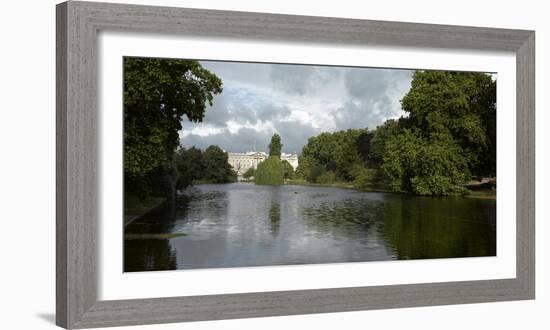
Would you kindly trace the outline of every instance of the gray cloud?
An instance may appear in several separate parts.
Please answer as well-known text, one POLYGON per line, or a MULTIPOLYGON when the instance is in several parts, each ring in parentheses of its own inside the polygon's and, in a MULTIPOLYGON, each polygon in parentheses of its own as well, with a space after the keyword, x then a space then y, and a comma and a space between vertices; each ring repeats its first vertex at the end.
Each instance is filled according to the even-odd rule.
POLYGON ((243 152, 252 151, 255 145, 257 151, 267 151, 271 138, 274 133, 278 133, 281 137, 283 144, 283 152, 287 153, 300 152, 309 137, 314 136, 321 133, 321 130, 315 128, 309 124, 304 124, 297 121, 290 121, 284 122, 278 121, 275 125, 275 130, 271 131, 264 131, 251 128, 240 128, 236 133, 232 133, 227 129, 222 130, 222 132, 215 133, 205 136, 191 134, 182 139, 182 145, 187 148, 193 146, 204 149, 211 145, 217 145, 224 150, 234 152, 243 152))
POLYGON ((276 132, 281 135, 284 152, 300 152, 307 139, 322 132, 365 127, 373 128, 389 118, 395 118, 403 114, 399 102, 410 87, 412 70, 403 70, 318 66, 202 61, 201 64, 221 78, 224 86, 223 92, 215 97, 213 106, 207 108, 203 123, 199 124, 184 121, 182 145, 189 147, 193 145, 202 148, 215 144, 228 151, 241 152, 253 150, 255 145, 257 150, 266 150, 272 134, 276 132))
POLYGON ((343 68, 339 67, 325 66, 299 65, 274 64, 270 64, 270 76, 273 86, 273 87, 291 95, 302 95, 313 92, 319 89, 320 86, 328 84, 338 79, 342 72, 343 68))
POLYGON ((274 125, 276 129, 281 138, 283 145, 283 151, 287 153, 301 152, 303 146, 306 144, 309 137, 317 135, 323 132, 319 129, 314 128, 311 124, 305 124, 298 121, 289 121, 287 122, 278 122, 274 125))
POLYGON ((271 65, 271 79, 274 87, 282 90, 283 92, 291 94, 305 94, 312 84, 312 77, 315 73, 315 69, 310 66, 287 65, 281 64, 279 65, 271 65))
MULTIPOLYGON (((276 104, 274 101, 241 89, 239 90, 232 87, 228 87, 220 94, 215 96, 213 102, 213 106, 207 107, 203 121, 204 123, 216 128, 225 127, 229 121, 234 121, 242 123, 248 123, 254 125, 260 122, 270 121, 287 117, 291 112, 289 108, 283 104, 276 104)), ((186 121, 183 123, 184 129, 192 129, 197 124, 186 121)))
POLYGON ((403 114, 400 105, 400 100, 409 89, 412 76, 412 70, 378 69, 366 68, 364 69, 348 69, 344 77, 344 83, 349 95, 349 100, 345 102, 342 106, 332 111, 336 125, 339 129, 354 128, 362 128, 366 127, 373 128, 379 125, 389 118, 396 118, 403 114))
POLYGON ((241 128, 235 133, 231 133, 227 128, 220 133, 216 133, 206 136, 202 136, 191 134, 182 139, 182 145, 187 148, 193 146, 204 149, 211 145, 216 145, 225 150, 231 152, 243 152, 252 151, 255 144, 258 151, 266 151, 273 133, 262 131, 258 131, 251 128, 241 128))

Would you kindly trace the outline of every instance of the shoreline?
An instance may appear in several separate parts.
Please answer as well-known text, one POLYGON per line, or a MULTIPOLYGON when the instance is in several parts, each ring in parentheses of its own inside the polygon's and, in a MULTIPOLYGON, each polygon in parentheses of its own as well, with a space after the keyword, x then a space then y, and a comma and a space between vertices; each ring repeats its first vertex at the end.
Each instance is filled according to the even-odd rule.
POLYGON ((468 194, 461 196, 425 196, 417 195, 405 192, 397 192, 385 189, 373 188, 361 188, 357 187, 350 183, 346 183, 340 182, 329 184, 311 183, 306 181, 296 180, 290 180, 284 183, 286 185, 310 186, 319 187, 329 187, 355 190, 365 192, 373 192, 384 193, 397 194, 408 195, 418 197, 457 197, 474 198, 481 199, 496 200, 496 191, 481 190, 477 191, 472 190, 468 189, 468 194))
MULTIPOLYGON (((449 198, 459 197, 480 199, 495 200, 496 202, 496 191, 490 190, 472 190, 468 189, 468 194, 460 196, 425 196, 413 194, 405 192, 396 192, 388 189, 376 188, 361 188, 357 187, 351 183, 342 182, 338 182, 327 184, 315 183, 311 183, 304 180, 288 180, 281 185, 309 186, 312 187, 318 187, 337 188, 353 190, 364 192, 384 193, 406 195, 417 197, 436 197, 440 198, 442 197, 449 198)), ((241 183, 254 184, 254 181, 240 181, 236 182, 220 183, 206 182, 194 183, 193 186, 199 185, 222 184, 241 183)))

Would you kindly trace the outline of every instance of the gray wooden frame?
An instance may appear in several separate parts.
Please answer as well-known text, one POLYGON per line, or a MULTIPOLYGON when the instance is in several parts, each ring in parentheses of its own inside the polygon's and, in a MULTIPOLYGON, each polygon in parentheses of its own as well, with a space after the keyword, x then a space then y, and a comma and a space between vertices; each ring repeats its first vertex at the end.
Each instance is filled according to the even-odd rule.
POLYGON ((57 95, 56 141, 57 145, 56 182, 57 193, 56 298, 56 323, 64 328, 80 328, 285 315, 436 305, 531 299, 535 296, 535 32, 531 31, 347 19, 175 8, 83 2, 68 2, 57 5, 57 95), (98 205, 97 158, 98 154, 97 81, 97 33, 101 30, 243 38, 309 43, 409 46, 465 50, 498 50, 515 52, 517 59, 517 267, 517 278, 491 280, 271 292, 109 301, 98 301, 97 247, 98 205))

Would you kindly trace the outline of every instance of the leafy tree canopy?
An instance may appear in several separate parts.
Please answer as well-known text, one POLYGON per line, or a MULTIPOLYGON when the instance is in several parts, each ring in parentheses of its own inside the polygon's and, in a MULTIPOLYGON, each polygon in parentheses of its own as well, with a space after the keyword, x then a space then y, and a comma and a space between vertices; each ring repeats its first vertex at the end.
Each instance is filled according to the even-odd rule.
POLYGON ((280 159, 276 156, 269 156, 267 159, 258 164, 257 168, 255 172, 255 183, 263 185, 279 185, 283 184, 283 180, 284 172, 283 165, 280 159))
POLYGON ((199 62, 190 60, 163 59, 128 57, 124 57, 124 167, 125 175, 128 179, 143 177, 160 167, 167 166, 171 160, 173 154, 179 144, 179 138, 178 131, 182 128, 181 123, 184 117, 191 121, 197 122, 202 121, 207 103, 212 105, 213 96, 222 91, 222 82, 217 76, 202 67, 199 62))
POLYGON ((282 160, 283 172, 284 179, 292 179, 294 176, 294 169, 290 163, 286 160, 282 160))
POLYGON ((250 167, 243 175, 243 176, 245 179, 249 179, 253 177, 254 177, 255 173, 255 169, 252 167, 250 167))
POLYGON ((188 149, 182 148, 179 149, 175 158, 175 163, 178 174, 177 189, 183 189, 190 185, 195 181, 203 181, 215 183, 224 183, 236 181, 236 174, 228 163, 228 158, 227 154, 217 146, 214 145, 207 148, 204 152, 200 149, 193 147, 188 149))
POLYGON ((282 147, 281 140, 280 136, 278 134, 274 134, 269 145, 269 155, 272 156, 279 157, 280 159, 282 147))
POLYGON ((204 174, 202 176, 203 179, 213 182, 220 183, 224 183, 229 182, 232 177, 235 177, 232 169, 228 162, 228 154, 221 149, 217 146, 211 144, 203 153, 204 174))
POLYGON ((431 140, 446 135, 457 143, 472 172, 482 175, 495 175, 496 143, 496 83, 490 75, 482 73, 439 71, 417 71, 413 76, 411 88, 402 100, 402 109, 408 113, 405 126, 416 129, 417 133, 431 140))
POLYGON ((364 162, 358 148, 358 141, 360 137, 367 133, 367 129, 350 129, 331 133, 322 133, 319 135, 308 139, 308 143, 303 148, 299 160, 299 167, 297 171, 300 176, 307 179, 310 175, 310 172, 315 169, 315 174, 319 171, 318 168, 320 166, 327 170, 335 172, 336 176, 343 180, 348 180, 352 179, 351 170, 354 164, 364 162))
POLYGON ((387 122, 376 130, 372 139, 370 148, 371 152, 370 159, 372 163, 379 164, 390 180, 392 189, 396 191, 407 191, 422 195, 451 195, 464 194, 466 190, 463 185, 470 179, 471 175, 495 175, 496 152, 495 129, 496 120, 495 105, 495 83, 489 74, 477 73, 451 72, 439 71, 417 71, 413 77, 411 88, 402 101, 402 107, 409 115, 394 122, 387 122))

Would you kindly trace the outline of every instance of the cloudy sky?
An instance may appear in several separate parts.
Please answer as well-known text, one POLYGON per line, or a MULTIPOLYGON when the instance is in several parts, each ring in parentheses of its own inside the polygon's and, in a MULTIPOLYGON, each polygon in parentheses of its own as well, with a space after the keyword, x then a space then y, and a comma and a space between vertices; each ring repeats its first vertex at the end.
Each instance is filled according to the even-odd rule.
POLYGON ((253 151, 255 147, 257 151, 266 151, 271 137, 276 132, 281 136, 284 152, 288 153, 295 152, 299 153, 309 137, 325 132, 330 132, 352 128, 374 128, 389 118, 396 118, 402 115, 399 101, 409 89, 413 71, 405 70, 337 67, 276 64, 201 61, 202 65, 222 79, 224 92, 214 97, 213 107, 208 107, 202 123, 194 123, 184 120, 180 136, 183 147, 195 146, 202 149, 214 144, 229 152, 240 152, 253 151))

